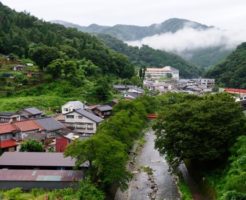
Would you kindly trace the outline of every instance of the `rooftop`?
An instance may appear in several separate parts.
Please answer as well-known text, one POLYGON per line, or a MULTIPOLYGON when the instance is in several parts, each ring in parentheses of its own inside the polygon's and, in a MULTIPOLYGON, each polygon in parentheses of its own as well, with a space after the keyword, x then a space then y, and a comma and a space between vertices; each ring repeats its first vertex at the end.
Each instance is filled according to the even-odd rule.
POLYGON ((27 131, 38 130, 42 130, 43 128, 33 120, 27 120, 23 121, 18 121, 14 123, 15 126, 23 132, 27 131))
POLYGON ((77 181, 83 178, 83 173, 82 171, 74 170, 15 170, 1 169, 0 172, 0 181, 77 181))
POLYGON ((0 124, 0 134, 10 133, 14 132, 18 130, 13 124, 3 123, 5 124, 0 124))
POLYGON ((70 101, 68 102, 64 105, 62 106, 69 106, 67 105, 73 106, 79 108, 84 108, 84 104, 82 102, 78 101, 70 101))
POLYGON ((64 157, 63 153, 45 152, 4 152, 2 156, 0 158, 0 165, 1 167, 8 166, 23 166, 42 167, 74 167, 75 165, 75 160, 70 157, 64 157))
POLYGON ((108 105, 102 105, 95 108, 99 109, 98 110, 102 112, 107 111, 111 111, 112 109, 112 107, 108 105))
POLYGON ((152 67, 154 68, 146 68, 146 72, 149 72, 147 71, 152 72, 167 72, 176 71, 180 71, 170 66, 166 66, 164 67, 156 68, 152 67))
POLYGON ((2 141, 0 139, 0 147, 1 149, 13 147, 17 146, 17 144, 15 140, 11 139, 2 141))
POLYGON ((60 122, 51 117, 46 117, 48 118, 44 118, 36 119, 35 121, 38 125, 47 131, 53 131, 63 129, 66 127, 60 122))
POLYGON ((34 107, 29 107, 31 108, 26 108, 22 110, 26 112, 27 112, 33 115, 38 115, 44 113, 42 111, 34 107))
POLYGON ((0 116, 9 116, 9 117, 17 114, 14 112, 0 112, 0 116))
POLYGON ((103 121, 103 119, 99 117, 94 114, 82 109, 78 109, 74 111, 89 119, 97 123, 101 123, 99 122, 103 121))

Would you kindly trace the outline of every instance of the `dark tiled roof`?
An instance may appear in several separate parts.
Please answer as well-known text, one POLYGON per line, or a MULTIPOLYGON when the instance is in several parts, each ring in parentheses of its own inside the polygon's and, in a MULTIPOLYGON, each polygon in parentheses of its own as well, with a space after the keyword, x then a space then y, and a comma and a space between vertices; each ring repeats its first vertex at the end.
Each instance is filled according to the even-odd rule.
POLYGON ((1 169, 0 172, 0 181, 78 181, 83 178, 83 173, 80 169, 80 171, 76 170, 11 170, 1 169))
POLYGON ((107 111, 111 111, 112 109, 112 107, 108 105, 100 105, 102 106, 98 106, 97 109, 102 112, 107 111))
POLYGON ((35 122, 40 126, 47 131, 53 131, 63 129, 66 127, 63 124, 51 117, 46 118, 36 119, 35 122))
POLYGON ((29 113, 33 115, 38 115, 44 113, 38 109, 34 107, 30 107, 32 108, 25 108, 24 111, 29 113))
POLYGON ((99 122, 103 121, 103 119, 99 117, 94 114, 82 109, 78 109, 74 111, 89 119, 97 123, 101 123, 99 122))
POLYGON ((0 112, 0 116, 7 116, 9 117, 15 115, 17 114, 14 112, 0 112))
POLYGON ((75 160, 70 157, 64 157, 63 153, 59 153, 39 152, 5 152, 0 158, 0 165, 1 167, 8 166, 19 166, 48 167, 74 167, 75 165, 75 160))

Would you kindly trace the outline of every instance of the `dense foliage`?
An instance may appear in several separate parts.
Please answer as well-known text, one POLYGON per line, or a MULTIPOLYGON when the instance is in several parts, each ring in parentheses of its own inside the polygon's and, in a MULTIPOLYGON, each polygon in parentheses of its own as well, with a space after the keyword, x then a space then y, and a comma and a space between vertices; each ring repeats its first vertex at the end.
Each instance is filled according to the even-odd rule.
POLYGON ((7 54, 13 53, 21 57, 30 57, 44 70, 52 61, 60 58, 65 59, 77 59, 79 60, 84 58, 92 61, 95 65, 99 66, 103 73, 113 74, 123 78, 131 77, 133 75, 134 71, 133 67, 126 57, 108 48, 95 37, 85 33, 80 32, 75 29, 68 29, 60 25, 48 23, 38 19, 24 12, 19 13, 12 10, 0 3, 0 53, 7 54))
POLYGON ((242 112, 241 107, 237 104, 233 98, 225 94, 208 95, 200 97, 191 95, 173 94, 174 95, 167 96, 165 101, 169 105, 162 108, 157 120, 157 122, 154 127, 157 137, 155 147, 163 154, 165 154, 172 167, 176 166, 183 160, 188 159, 192 161, 197 161, 202 162, 225 158, 228 151, 235 141, 238 136, 244 134, 246 130, 245 117, 242 112))
POLYGON ((101 34, 97 36, 108 46, 116 51, 121 53, 127 55, 131 62, 138 66, 143 67, 156 67, 171 66, 175 68, 179 69, 181 78, 182 77, 189 78, 194 77, 198 77, 201 72, 195 65, 189 63, 180 57, 174 54, 159 50, 156 50, 145 45, 139 48, 137 47, 128 46, 127 44, 117 39, 112 37, 112 36, 101 34))
POLYGON ((196 65, 201 67, 206 70, 210 67, 215 65, 224 60, 233 50, 234 49, 228 49, 223 46, 218 46, 214 47, 200 48, 190 50, 186 50, 181 53, 181 56, 192 63, 196 64, 196 65))
POLYGON ((20 151, 23 152, 43 152, 45 151, 44 147, 42 143, 35 140, 27 140, 21 143, 20 151))
POLYGON ((60 199, 65 200, 102 200, 106 199, 102 191, 98 190, 91 182, 87 180, 84 180, 80 182, 80 187, 75 189, 75 188, 56 189, 51 191, 42 189, 34 188, 30 191, 24 191, 20 188, 15 188, 10 190, 4 191, 0 191, 0 199, 9 200, 42 200, 47 199, 56 200, 60 199))
POLYGON ((231 55, 229 55, 225 61, 217 65, 209 70, 207 74, 208 77, 215 78, 217 82, 220 86, 227 87, 242 88, 246 88, 246 43, 242 43, 231 55))
POLYGON ((89 176, 94 183, 108 193, 110 186, 115 185, 120 186, 120 188, 125 189, 130 178, 131 178, 131 174, 126 170, 126 165, 128 158, 128 153, 132 147, 134 141, 142 135, 142 131, 145 126, 146 120, 146 114, 147 110, 145 108, 146 97, 143 97, 134 101, 122 101, 115 107, 113 116, 103 122, 100 126, 95 135, 84 141, 78 140, 69 145, 65 153, 66 156, 71 156, 77 159, 77 164, 79 165, 88 160, 90 164, 89 172, 89 176))
POLYGON ((210 184, 215 188, 217 199, 222 200, 244 200, 246 197, 246 181, 245 183, 246 177, 246 136, 242 136, 237 139, 237 141, 232 148, 230 154, 229 160, 225 168, 223 169, 216 170, 212 172, 208 171, 204 172, 203 176, 205 176, 210 184))

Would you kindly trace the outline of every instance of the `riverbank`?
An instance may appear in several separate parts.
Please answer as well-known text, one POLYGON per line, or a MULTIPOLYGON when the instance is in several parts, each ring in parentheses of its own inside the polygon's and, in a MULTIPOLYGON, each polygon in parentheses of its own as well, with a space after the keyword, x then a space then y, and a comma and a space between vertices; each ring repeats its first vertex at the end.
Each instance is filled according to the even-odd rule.
POLYGON ((136 156, 135 161, 130 169, 133 174, 133 178, 129 183, 128 189, 124 192, 119 191, 116 193, 115 200, 164 200, 162 199, 169 200, 176 200, 180 199, 180 197, 177 186, 174 179, 168 170, 168 165, 163 156, 160 155, 158 151, 154 148, 154 144, 155 136, 153 130, 148 130, 145 134, 144 140, 146 141, 143 147, 136 156))

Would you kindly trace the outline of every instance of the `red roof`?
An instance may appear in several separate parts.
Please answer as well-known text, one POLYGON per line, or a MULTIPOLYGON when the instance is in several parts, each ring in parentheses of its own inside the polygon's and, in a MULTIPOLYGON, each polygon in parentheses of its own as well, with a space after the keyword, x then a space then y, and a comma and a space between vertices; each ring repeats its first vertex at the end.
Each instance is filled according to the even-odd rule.
POLYGON ((14 123, 17 127, 18 128, 23 132, 28 131, 43 129, 43 128, 36 123, 35 122, 34 120, 29 120, 25 121, 19 121, 14 123))
POLYGON ((8 140, 0 141, 0 148, 4 149, 2 148, 8 148, 17 146, 17 144, 15 140, 9 139, 11 140, 8 140))
POLYGON ((229 93, 238 94, 246 94, 246 89, 242 89, 230 88, 225 88, 224 91, 229 93))
POLYGON ((3 123, 5 124, 0 124, 0 134, 12 133, 13 132, 17 131, 17 129, 13 124, 3 123))

